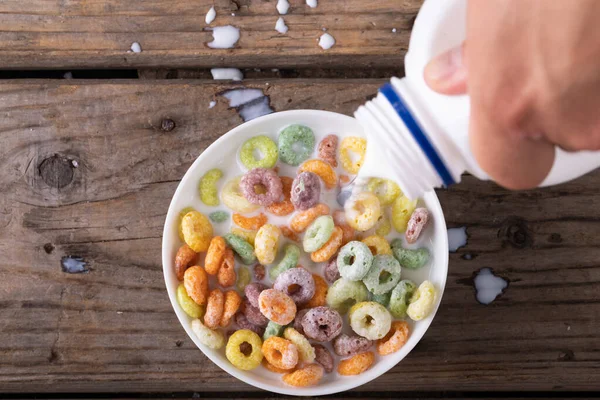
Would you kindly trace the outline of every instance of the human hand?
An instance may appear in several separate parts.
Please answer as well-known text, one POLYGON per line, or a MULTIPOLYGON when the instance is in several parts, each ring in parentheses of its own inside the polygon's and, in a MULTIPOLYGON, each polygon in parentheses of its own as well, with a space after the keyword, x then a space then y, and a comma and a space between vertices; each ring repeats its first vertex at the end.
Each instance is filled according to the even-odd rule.
POLYGON ((559 1, 539 0, 468 0, 466 43, 462 47, 443 54, 430 62, 424 72, 426 82, 433 90, 448 95, 468 93, 471 101, 470 134, 471 148, 480 166, 499 184, 512 189, 524 189, 538 186, 547 175, 554 161, 555 145, 569 151, 586 150, 600 150, 600 22, 600 0, 559 1))

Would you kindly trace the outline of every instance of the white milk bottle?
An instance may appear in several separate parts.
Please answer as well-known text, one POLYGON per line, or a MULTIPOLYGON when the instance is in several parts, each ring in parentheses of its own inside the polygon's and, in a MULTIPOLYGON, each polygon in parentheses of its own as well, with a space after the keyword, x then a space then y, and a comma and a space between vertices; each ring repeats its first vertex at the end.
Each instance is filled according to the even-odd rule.
MULTIPOLYGON (((468 96, 447 96, 436 93, 427 86, 423 77, 424 66, 434 57, 461 44, 465 38, 466 16, 466 0, 426 0, 415 21, 405 62, 406 78, 394 78, 381 88, 377 96, 356 111, 355 116, 364 129, 368 140, 365 162, 360 171, 360 178, 372 176, 390 179, 398 183, 409 198, 414 199, 422 196, 425 192, 437 187, 458 183, 463 172, 468 172, 480 179, 490 179, 478 165, 470 150, 468 132, 470 108, 468 96)), ((567 153, 557 148, 554 165, 541 186, 554 185, 574 179, 600 166, 600 152, 585 152, 567 153)))

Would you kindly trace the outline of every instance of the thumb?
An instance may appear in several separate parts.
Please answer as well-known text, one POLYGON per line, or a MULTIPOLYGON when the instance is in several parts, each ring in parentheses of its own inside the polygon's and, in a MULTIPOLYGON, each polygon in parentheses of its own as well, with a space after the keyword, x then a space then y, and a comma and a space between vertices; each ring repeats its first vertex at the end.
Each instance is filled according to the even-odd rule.
POLYGON ((463 45, 452 49, 436 57, 427 64, 424 70, 424 77, 427 84, 431 89, 439 93, 449 95, 464 94, 467 90, 467 71, 465 53, 465 45, 463 45))

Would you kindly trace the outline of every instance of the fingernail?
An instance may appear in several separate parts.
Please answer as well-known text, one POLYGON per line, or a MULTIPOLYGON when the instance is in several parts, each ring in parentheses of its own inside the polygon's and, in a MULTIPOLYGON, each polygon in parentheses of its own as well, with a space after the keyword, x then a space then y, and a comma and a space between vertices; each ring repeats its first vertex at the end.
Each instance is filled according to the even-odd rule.
POLYGON ((428 78, 432 80, 441 81, 449 79, 462 68, 463 64, 462 59, 462 47, 457 47, 447 52, 442 54, 431 61, 427 66, 425 71, 428 78))

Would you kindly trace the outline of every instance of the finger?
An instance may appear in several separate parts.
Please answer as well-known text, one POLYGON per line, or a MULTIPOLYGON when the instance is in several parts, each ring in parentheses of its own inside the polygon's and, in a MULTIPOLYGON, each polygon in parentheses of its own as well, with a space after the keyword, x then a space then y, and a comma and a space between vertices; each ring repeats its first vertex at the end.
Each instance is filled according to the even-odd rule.
POLYGON ((555 151, 554 145, 542 139, 537 140, 527 136, 504 131, 480 110, 472 109, 470 125, 470 135, 471 149, 479 165, 495 182, 509 189, 516 190, 528 189, 536 187, 542 182, 549 173, 554 161, 555 151))
POLYGON ((426 82, 431 89, 442 94, 450 95, 463 94, 467 92, 467 69, 464 55, 465 45, 450 50, 438 56, 429 62, 424 70, 424 77, 426 82))

